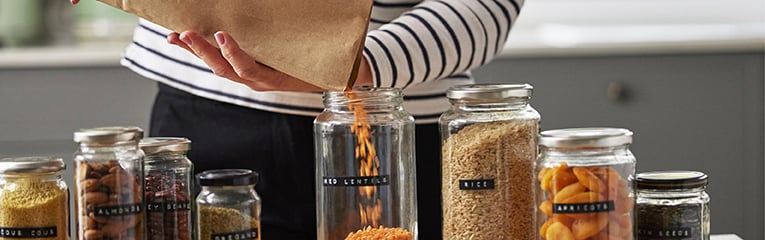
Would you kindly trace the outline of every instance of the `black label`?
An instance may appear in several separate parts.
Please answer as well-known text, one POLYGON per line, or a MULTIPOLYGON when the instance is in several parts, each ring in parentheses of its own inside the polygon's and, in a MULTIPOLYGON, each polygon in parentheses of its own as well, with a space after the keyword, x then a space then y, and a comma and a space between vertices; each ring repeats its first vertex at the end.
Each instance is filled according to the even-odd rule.
POLYGON ((210 240, 239 240, 254 239, 258 239, 258 229, 251 229, 249 230, 243 231, 230 233, 212 234, 210 240))
POLYGON ((191 209, 191 205, 190 201, 185 201, 181 202, 168 202, 148 203, 146 204, 146 208, 147 212, 163 212, 186 211, 190 211, 191 209))
POLYGON ((603 212, 614 211, 615 207, 613 201, 605 201, 601 202, 585 203, 563 204, 552 204, 553 209, 553 213, 557 214, 580 213, 590 213, 603 212))
POLYGON ((389 185, 389 175, 383 175, 379 176, 370 176, 348 177, 323 177, 323 186, 344 187, 370 186, 389 185))
POLYGON ((462 190, 478 190, 493 189, 495 188, 494 179, 480 179, 476 180, 459 180, 459 189, 462 190))
POLYGON ((42 238, 57 237, 57 227, 31 228, 4 228, 0 227, 0 237, 5 238, 42 238))
POLYGON ((131 215, 141 213, 142 209, 142 204, 131 204, 127 205, 109 206, 95 207, 93 211, 95 216, 118 216, 131 215))
POLYGON ((671 239, 684 239, 693 237, 692 228, 683 228, 661 229, 656 229, 644 228, 638 227, 638 236, 644 238, 648 238, 671 239))

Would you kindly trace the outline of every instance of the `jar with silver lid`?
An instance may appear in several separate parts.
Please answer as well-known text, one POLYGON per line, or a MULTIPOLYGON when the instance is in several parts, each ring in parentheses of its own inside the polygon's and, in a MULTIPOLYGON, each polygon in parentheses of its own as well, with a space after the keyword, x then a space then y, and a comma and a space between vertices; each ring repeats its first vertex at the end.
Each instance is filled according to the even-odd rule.
POLYGON ((534 166, 537 156, 537 140, 539 128, 540 115, 529 103, 532 94, 533 86, 526 84, 477 84, 451 87, 446 93, 452 105, 450 109, 441 115, 439 122, 442 144, 442 233, 444 239, 536 239, 534 227, 536 217, 534 196, 534 166))
POLYGON ((77 226, 76 235, 77 239, 101 239, 105 240, 118 239, 143 239, 145 226, 143 199, 143 153, 137 145, 143 136, 143 131, 136 127, 100 127, 96 128, 81 129, 74 133, 74 141, 79 143, 79 148, 74 157, 75 169, 75 218, 77 226))
POLYGON ((706 240, 710 239, 710 222, 709 205, 710 197, 705 191, 708 181, 708 176, 702 172, 692 171, 656 171, 637 174, 635 181, 637 196, 636 209, 637 231, 637 238, 642 240, 665 239, 699 239, 706 240))
POLYGON ((635 172, 636 158, 628 148, 632 141, 632 132, 626 129, 612 128, 572 128, 543 131, 539 138, 540 150, 537 180, 538 180, 538 207, 540 214, 539 231, 543 239, 634 239, 633 218, 634 196, 632 187, 629 183, 635 172))
POLYGON ((191 141, 185 138, 161 137, 147 138, 140 141, 139 145, 145 155, 144 160, 144 178, 146 210, 146 240, 155 240, 172 239, 183 240, 190 240, 192 236, 192 203, 191 188, 193 173, 193 165, 187 156, 191 141))
POLYGON ((60 240, 69 239, 69 214, 68 187, 62 179, 65 165, 62 159, 53 157, 19 157, 0 159, 0 239, 51 239, 60 240))

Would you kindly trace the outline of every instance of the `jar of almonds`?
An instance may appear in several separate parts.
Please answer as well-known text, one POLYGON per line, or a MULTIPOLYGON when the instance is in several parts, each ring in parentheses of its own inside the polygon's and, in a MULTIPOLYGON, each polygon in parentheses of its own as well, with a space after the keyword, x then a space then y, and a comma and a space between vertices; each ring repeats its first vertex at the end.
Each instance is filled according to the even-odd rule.
POLYGON ((74 158, 75 168, 76 232, 77 239, 101 239, 105 240, 118 239, 143 239, 144 214, 143 197, 143 153, 139 148, 138 144, 143 135, 143 131, 136 127, 100 127, 80 130, 74 133, 74 141, 80 144, 74 158))
POLYGON ((632 142, 632 132, 626 129, 610 128, 574 128, 543 131, 539 138, 540 152, 537 178, 538 186, 538 207, 540 215, 539 234, 544 239, 633 239, 633 208, 635 203, 633 190, 628 181, 634 177, 636 160, 628 147, 632 142))

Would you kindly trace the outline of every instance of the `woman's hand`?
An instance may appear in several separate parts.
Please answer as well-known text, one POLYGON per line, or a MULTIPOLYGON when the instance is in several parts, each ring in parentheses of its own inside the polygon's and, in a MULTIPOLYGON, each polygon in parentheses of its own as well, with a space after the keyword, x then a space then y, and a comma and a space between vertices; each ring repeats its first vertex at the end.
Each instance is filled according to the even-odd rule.
MULTIPOLYGON (((310 92, 322 91, 320 88, 293 77, 257 62, 239 47, 236 41, 228 34, 224 32, 218 32, 214 35, 220 49, 210 44, 198 34, 194 32, 187 31, 180 34, 176 33, 171 33, 167 39, 169 43, 182 47, 202 59, 215 74, 233 81, 243 84, 256 91, 287 91, 310 92)), ((369 68, 365 60, 361 62, 359 76, 355 85, 371 85, 371 76, 369 68)))

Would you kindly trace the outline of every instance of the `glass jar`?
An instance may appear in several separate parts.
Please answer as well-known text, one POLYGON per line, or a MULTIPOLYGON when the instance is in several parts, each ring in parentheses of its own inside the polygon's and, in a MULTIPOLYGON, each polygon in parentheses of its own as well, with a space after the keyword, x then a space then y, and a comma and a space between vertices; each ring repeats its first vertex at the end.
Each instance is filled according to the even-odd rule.
POLYGON ((60 240, 69 239, 69 222, 68 187, 62 179, 65 165, 62 159, 49 157, 21 157, 0 159, 0 239, 55 239, 60 240))
POLYGON ((632 142, 632 132, 626 129, 610 128, 573 128, 543 131, 539 140, 540 148, 538 182, 540 225, 539 229, 541 237, 547 239, 633 239, 633 218, 634 196, 632 188, 628 181, 634 176, 636 160, 628 147, 632 142))
POLYGON ((708 180, 707 174, 694 171, 658 171, 638 174, 635 179, 635 183, 637 195, 636 206, 637 238, 642 240, 663 239, 695 239, 710 240, 710 231, 709 196, 705 191, 708 180))
POLYGON ((192 226, 191 187, 193 174, 192 169, 193 165, 186 155, 190 148, 190 140, 183 138, 157 137, 159 138, 146 138, 140 141, 139 145, 145 155, 144 160, 144 178, 146 210, 147 214, 146 221, 146 240, 176 239, 181 240, 190 240, 192 236, 192 226))
POLYGON ((317 225, 318 239, 366 239, 365 236, 377 236, 385 234, 403 239, 417 239, 416 182, 415 178, 414 135, 414 118, 403 109, 401 90, 392 88, 358 88, 346 92, 325 92, 324 97, 325 110, 314 120, 314 134, 316 147, 317 189, 317 225))
POLYGON ((143 193, 143 153, 138 146, 139 141, 143 136, 143 131, 136 127, 101 127, 99 128, 81 129, 74 133, 74 141, 79 143, 79 149, 74 155, 75 169, 75 208, 77 229, 76 233, 77 239, 143 239, 144 230, 143 193))
POLYGON ((198 239, 203 240, 232 239, 260 239, 260 223, 261 201, 254 188, 259 174, 251 170, 241 169, 221 169, 219 170, 210 170, 197 174, 197 180, 202 189, 196 199, 197 209, 198 239))
POLYGON ((526 84, 478 84, 451 87, 446 94, 453 106, 439 118, 439 122, 442 144, 442 212, 443 216, 442 231, 444 239, 534 239, 536 235, 533 227, 535 223, 533 174, 537 153, 537 143, 540 115, 529 103, 532 94, 533 86, 526 84))

